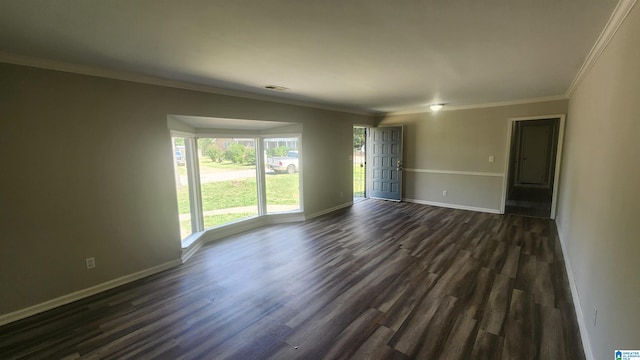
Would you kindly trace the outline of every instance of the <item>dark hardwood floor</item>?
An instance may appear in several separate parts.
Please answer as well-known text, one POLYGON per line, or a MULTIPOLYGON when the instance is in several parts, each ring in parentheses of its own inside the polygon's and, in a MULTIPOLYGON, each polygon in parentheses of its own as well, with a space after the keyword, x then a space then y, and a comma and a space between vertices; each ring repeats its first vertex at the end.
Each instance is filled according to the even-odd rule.
POLYGON ((265 227, 203 247, 187 264, 106 292, 0 328, 0 359, 108 358, 113 359, 269 359, 585 359, 555 226, 549 220, 471 212, 412 204, 366 200, 346 209, 306 222, 265 227))
POLYGON ((506 201, 505 212, 506 214, 527 216, 549 219, 551 214, 551 210, 553 193, 553 189, 546 189, 519 187, 513 187, 510 192, 506 201))

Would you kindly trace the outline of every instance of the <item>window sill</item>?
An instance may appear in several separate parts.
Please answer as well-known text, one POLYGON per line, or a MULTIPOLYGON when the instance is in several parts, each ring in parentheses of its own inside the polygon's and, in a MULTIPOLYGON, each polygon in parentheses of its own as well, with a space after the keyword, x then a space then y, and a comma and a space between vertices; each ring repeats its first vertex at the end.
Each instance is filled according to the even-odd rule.
POLYGON ((223 238, 254 229, 267 225, 292 222, 305 221, 305 214, 301 211, 273 214, 269 214, 261 216, 256 216, 220 226, 209 228, 203 231, 195 233, 189 236, 182 241, 182 262, 186 263, 190 257, 194 255, 204 244, 222 239, 223 238))

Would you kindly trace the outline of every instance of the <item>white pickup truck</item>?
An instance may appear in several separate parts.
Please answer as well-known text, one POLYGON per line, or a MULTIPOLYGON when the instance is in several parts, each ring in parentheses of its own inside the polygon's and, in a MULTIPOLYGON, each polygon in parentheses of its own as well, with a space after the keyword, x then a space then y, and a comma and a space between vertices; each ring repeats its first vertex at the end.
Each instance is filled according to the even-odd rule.
POLYGON ((267 166, 276 172, 282 173, 286 172, 292 174, 298 171, 299 165, 299 156, 298 151, 288 151, 287 156, 285 157, 271 157, 267 158, 267 166))

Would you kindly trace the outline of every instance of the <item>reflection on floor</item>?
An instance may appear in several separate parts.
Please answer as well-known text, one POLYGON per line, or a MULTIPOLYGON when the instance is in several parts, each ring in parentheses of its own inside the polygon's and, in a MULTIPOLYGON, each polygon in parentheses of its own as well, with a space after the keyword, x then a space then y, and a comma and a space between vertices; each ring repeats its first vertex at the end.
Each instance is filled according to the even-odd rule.
POLYGON ((505 213, 509 214, 545 218, 550 218, 552 197, 552 189, 527 188, 521 187, 514 187, 509 196, 506 202, 505 213))

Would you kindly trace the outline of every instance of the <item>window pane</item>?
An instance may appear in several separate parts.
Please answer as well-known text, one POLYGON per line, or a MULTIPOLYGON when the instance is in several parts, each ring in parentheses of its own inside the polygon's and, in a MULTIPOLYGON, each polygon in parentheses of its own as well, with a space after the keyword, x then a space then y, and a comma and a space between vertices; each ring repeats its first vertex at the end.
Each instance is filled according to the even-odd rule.
POLYGON ((300 210, 299 171, 300 158, 298 149, 299 145, 299 140, 296 136, 292 138, 264 138, 264 147, 266 155, 266 171, 265 175, 266 201, 267 213, 276 213, 300 210))
POLYGON ((256 178, 255 139, 233 138, 199 138, 198 143, 200 181, 202 200, 202 207, 204 219, 204 228, 208 228, 258 215, 258 204, 256 178))
POLYGON ((187 155, 185 145, 185 138, 181 137, 173 137, 172 140, 173 146, 174 160, 175 178, 179 215, 181 239, 183 239, 192 234, 192 225, 190 209, 189 180, 187 168, 187 155))

